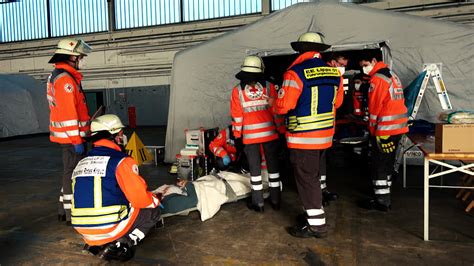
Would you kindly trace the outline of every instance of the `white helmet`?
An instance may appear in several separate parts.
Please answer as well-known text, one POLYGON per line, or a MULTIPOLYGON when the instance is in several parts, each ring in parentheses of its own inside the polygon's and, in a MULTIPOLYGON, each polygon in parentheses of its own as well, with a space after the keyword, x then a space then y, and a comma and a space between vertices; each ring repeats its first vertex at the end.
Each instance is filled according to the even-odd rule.
POLYGON ((92 49, 87 43, 80 39, 71 38, 67 38, 59 41, 55 54, 63 54, 79 56, 80 55, 86 56, 88 54, 92 52, 92 49))
POLYGON ((261 58, 257 56, 247 56, 244 60, 243 64, 241 66, 241 71, 253 73, 263 73, 264 69, 264 67, 263 62, 261 58))
POLYGON ((122 123, 119 117, 113 114, 107 114, 98 117, 94 119, 91 123, 91 134, 92 136, 99 132, 100 131, 107 131, 112 134, 115 134, 119 132, 125 127, 122 123))
POLYGON ((301 35, 300 35, 297 41, 291 43, 292 48, 296 51, 322 51, 326 50, 332 46, 325 43, 323 38, 324 38, 323 34, 316 32, 307 32, 301 35))

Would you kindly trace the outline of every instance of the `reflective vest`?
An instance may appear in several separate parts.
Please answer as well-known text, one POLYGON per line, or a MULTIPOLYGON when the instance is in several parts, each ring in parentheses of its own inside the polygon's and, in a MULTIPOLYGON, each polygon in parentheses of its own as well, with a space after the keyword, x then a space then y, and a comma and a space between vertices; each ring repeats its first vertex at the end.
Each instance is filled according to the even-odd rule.
POLYGON ((127 156, 126 154, 107 147, 95 147, 88 155, 88 156, 80 161, 74 170, 72 176, 72 188, 73 192, 72 207, 72 218, 71 222, 74 227, 94 227, 115 224, 129 217, 130 204, 117 183, 115 172, 119 163, 127 156))
POLYGON ((303 83, 303 88, 295 108, 288 112, 286 122, 288 131, 292 133, 299 132, 304 132, 331 129, 334 127, 335 115, 335 110, 334 105, 337 92, 340 82, 340 75, 337 68, 329 67, 325 62, 318 58, 314 58, 294 66, 289 69, 295 72, 303 83))
POLYGON ((57 63, 55 69, 48 78, 47 85, 47 96, 50 112, 50 141, 62 144, 79 144, 83 142, 82 138, 88 134, 89 130, 89 115, 85 97, 81 85, 82 75, 71 66, 65 63, 57 63))
POLYGON ((253 86, 247 85, 242 89, 242 85, 235 86, 232 93, 231 104, 231 113, 233 121, 232 123, 234 136, 238 138, 242 136, 242 140, 243 144, 249 144, 262 143, 274 140, 278 138, 278 134, 276 130, 275 118, 269 105, 268 99, 276 97, 275 86, 267 81, 265 86, 258 82, 253 86))
POLYGON ((405 105, 403 91, 401 82, 397 76, 382 62, 377 62, 373 69, 369 74, 371 76, 368 96, 369 100, 369 130, 372 136, 377 136, 398 135, 408 132, 407 120, 408 121, 407 109, 405 105))

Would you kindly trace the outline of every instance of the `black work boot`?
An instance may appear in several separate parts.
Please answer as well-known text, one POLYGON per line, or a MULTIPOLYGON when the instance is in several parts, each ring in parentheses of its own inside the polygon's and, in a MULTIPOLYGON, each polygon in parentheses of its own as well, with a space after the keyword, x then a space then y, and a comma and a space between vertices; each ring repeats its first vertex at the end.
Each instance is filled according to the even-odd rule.
POLYGON ((337 193, 331 192, 327 190, 323 190, 322 193, 322 202, 323 206, 328 206, 332 200, 333 201, 338 200, 339 196, 337 193))
POLYGON ((277 188, 270 188, 270 203, 273 210, 280 210, 281 194, 280 187, 275 187, 277 188))
POLYGON ((98 255, 104 248, 104 246, 90 246, 87 244, 85 244, 83 248, 83 252, 85 252, 95 256, 96 255, 98 255))
POLYGON ((122 262, 130 260, 134 255, 134 251, 132 247, 130 245, 116 241, 113 242, 108 244, 107 244, 103 250, 99 255, 99 259, 100 258, 107 261, 114 260, 122 261, 122 262))
POLYGON ((325 238, 327 235, 327 226, 313 227, 309 226, 306 222, 306 224, 300 224, 287 228, 288 233, 293 236, 295 237, 302 238, 308 238, 312 237, 319 238, 325 238))
POLYGON ((251 210, 253 210, 257 212, 263 213, 264 211, 264 206, 257 205, 252 203, 251 201, 247 201, 247 208, 251 210))
POLYGON ((389 212, 387 211, 391 210, 391 204, 385 204, 374 198, 372 199, 361 200, 356 204, 360 207, 369 210, 375 210, 383 212, 389 212))

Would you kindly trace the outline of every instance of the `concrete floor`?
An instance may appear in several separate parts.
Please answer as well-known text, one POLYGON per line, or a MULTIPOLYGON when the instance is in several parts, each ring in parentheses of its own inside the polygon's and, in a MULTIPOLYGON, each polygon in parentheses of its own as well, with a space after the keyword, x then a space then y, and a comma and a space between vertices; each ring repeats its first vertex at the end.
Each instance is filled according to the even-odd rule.
MULTIPOLYGON (((359 158, 343 149, 334 149, 329 160, 328 185, 331 191, 339 192, 341 198, 326 208, 327 220, 330 225, 330 235, 325 239, 299 239, 288 236, 284 227, 294 224, 294 218, 302 209, 291 177, 284 178, 284 185, 282 209, 277 212, 268 207, 263 214, 247 210, 243 201, 224 205, 215 217, 205 222, 200 221, 198 213, 194 212, 187 216, 171 217, 166 219, 164 228, 155 229, 138 247, 135 258, 127 264, 178 265, 239 265, 244 264, 277 265, 474 265, 474 229, 473 216, 465 213, 463 203, 455 199, 456 190, 446 189, 431 189, 431 220, 430 235, 433 241, 423 242, 423 192, 421 187, 422 173, 421 167, 410 166, 408 179, 413 188, 401 189, 401 179, 395 181, 393 191, 393 210, 387 214, 359 209, 354 202, 368 191, 364 184, 368 182, 359 158)), ((47 134, 0 140, 0 265, 25 264, 107 264, 81 251, 84 242, 72 228, 56 221, 56 204, 62 166, 60 149, 48 141, 47 134)), ((141 174, 147 179, 150 189, 173 181, 174 177, 167 174, 168 166, 141 166, 141 174)), ((164 145, 164 129, 146 128, 138 130, 145 145, 164 145)))

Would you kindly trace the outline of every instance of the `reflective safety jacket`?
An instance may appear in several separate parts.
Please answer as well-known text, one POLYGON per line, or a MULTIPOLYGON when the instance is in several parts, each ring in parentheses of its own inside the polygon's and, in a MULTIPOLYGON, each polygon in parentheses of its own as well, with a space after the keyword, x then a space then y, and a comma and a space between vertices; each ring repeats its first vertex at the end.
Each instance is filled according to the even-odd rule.
POLYGON ((282 87, 278 94, 278 98, 275 103, 274 111, 278 114, 286 114, 287 133, 286 134, 288 147, 296 149, 325 149, 332 146, 332 138, 334 134, 335 116, 335 108, 338 108, 342 103, 344 93, 341 75, 337 69, 333 67, 329 67, 324 61, 320 59, 320 54, 316 52, 307 52, 300 55, 293 63, 285 73, 282 87))
POLYGON ((276 97, 276 93, 275 86, 267 81, 264 87, 259 81, 253 85, 249 85, 239 84, 233 88, 230 107, 231 107, 232 123, 234 136, 238 138, 242 137, 243 144, 251 144, 268 142, 278 138, 277 127, 275 120, 276 119, 278 123, 278 117, 274 116, 268 100, 276 97))
POLYGON ((49 104, 50 114, 50 141, 62 144, 79 144, 83 142, 83 139, 89 131, 89 115, 85 96, 81 86, 82 74, 71 66, 65 63, 57 63, 54 70, 48 79, 47 86, 47 99, 49 104))
POLYGON ((369 130, 372 136, 377 136, 398 135, 408 132, 407 120, 408 121, 407 109, 405 105, 402 85, 398 77, 389 69, 385 63, 381 62, 377 62, 373 69, 369 74, 371 76, 368 96, 369 122, 369 130))
POLYGON ((73 171, 72 180, 72 188, 73 194, 71 211, 72 215, 71 221, 76 231, 82 234, 85 242, 90 245, 102 245, 118 239, 128 232, 136 219, 141 208, 156 208, 159 204, 159 200, 151 192, 147 191, 147 186, 143 178, 139 175, 137 163, 125 153, 121 152, 119 147, 112 141, 103 139, 94 143, 95 147, 89 152, 87 157, 81 160, 73 171))
POLYGON ((209 147, 211 151, 215 156, 223 158, 227 155, 231 158, 232 161, 236 161, 237 157, 236 139, 231 131, 231 127, 229 126, 219 132, 219 134, 209 145, 209 147))

